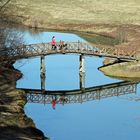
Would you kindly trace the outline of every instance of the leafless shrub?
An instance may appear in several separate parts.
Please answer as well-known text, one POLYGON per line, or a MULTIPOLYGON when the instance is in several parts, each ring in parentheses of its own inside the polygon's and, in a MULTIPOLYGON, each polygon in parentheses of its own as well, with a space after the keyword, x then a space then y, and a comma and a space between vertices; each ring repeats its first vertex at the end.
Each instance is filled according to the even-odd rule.
POLYGON ((14 30, 5 28, 3 29, 4 28, 1 29, 0 27, 0 49, 8 48, 16 46, 20 46, 23 45, 23 38, 22 34, 14 30))

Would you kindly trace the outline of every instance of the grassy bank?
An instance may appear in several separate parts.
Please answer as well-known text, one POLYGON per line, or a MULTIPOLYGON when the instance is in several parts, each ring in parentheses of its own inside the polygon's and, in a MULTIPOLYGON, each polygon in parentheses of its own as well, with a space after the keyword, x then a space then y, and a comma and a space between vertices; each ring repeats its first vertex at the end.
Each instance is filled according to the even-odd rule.
POLYGON ((126 78, 130 80, 136 80, 140 81, 140 62, 123 62, 125 63, 120 63, 116 64, 103 67, 102 67, 98 70, 102 71, 105 75, 113 77, 116 77, 124 79, 126 78))
MULTIPOLYGON (((17 23, 29 26, 29 27, 42 28, 60 30, 64 30, 68 32, 71 31, 81 31, 87 33, 93 33, 91 34, 82 34, 80 33, 78 34, 88 41, 94 44, 108 45, 112 46, 120 44, 120 40, 126 38, 125 40, 134 42, 131 46, 135 46, 139 46, 139 43, 135 44, 140 40, 132 40, 132 38, 139 38, 140 32, 139 34, 140 26, 140 0, 133 0, 135 1, 129 0, 126 1, 122 0, 111 0, 113 1, 103 0, 98 1, 96 0, 69 0, 71 1, 63 0, 33 0, 35 1, 29 0, 12 0, 7 6, 2 19, 8 20, 17 23), (97 33, 104 35, 102 36, 98 36, 97 33), (122 35, 126 35, 126 37, 122 38, 122 35), (105 36, 108 36, 112 38, 106 38, 105 36)), ((128 43, 124 45, 130 46, 128 43)))
POLYGON ((63 25, 65 25, 70 28, 78 28, 82 28, 83 24, 86 25, 86 30, 92 31, 91 30, 95 31, 96 29, 91 25, 99 24, 103 24, 118 25, 127 24, 140 25, 140 1, 138 0, 126 0, 128 1, 120 0, 111 0, 113 1, 103 0, 98 1, 96 0, 85 0, 87 1, 81 0, 69 0, 71 1, 65 0, 33 0, 35 1, 29 0, 14 0, 9 3, 13 6, 7 5, 10 7, 8 12, 9 12, 11 17, 15 17, 19 20, 18 21, 30 26, 49 27, 54 27, 58 28, 61 26, 62 28, 66 27, 63 25))
POLYGON ((47 140, 47 138, 45 138, 43 133, 35 127, 35 125, 31 119, 26 116, 23 109, 26 102, 26 96, 24 92, 19 90, 17 90, 15 89, 16 81, 19 75, 19 72, 8 69, 2 68, 1 66, 0 71, 0 139, 3 140, 23 140, 27 139, 34 140, 47 140))
POLYGON ((63 0, 33 0, 35 1, 29 0, 12 0, 5 8, 4 15, 2 19, 25 25, 30 27, 41 28, 61 30, 70 31, 81 31, 91 33, 90 35, 86 35, 82 34, 82 35, 86 40, 91 42, 94 44, 109 45, 113 46, 119 44, 120 42, 122 34, 130 34, 133 30, 135 35, 135 30, 140 27, 140 0, 133 0, 135 1, 129 0, 126 1, 122 0, 111 0, 113 1, 103 0, 98 1, 96 0, 69 0, 71 1, 63 0), (108 36, 112 38, 106 38, 105 36, 98 36, 97 33, 108 36), (112 37, 118 37, 114 40, 112 37), (96 32, 96 36, 92 34, 96 32), (130 29, 131 31, 127 31, 130 29))

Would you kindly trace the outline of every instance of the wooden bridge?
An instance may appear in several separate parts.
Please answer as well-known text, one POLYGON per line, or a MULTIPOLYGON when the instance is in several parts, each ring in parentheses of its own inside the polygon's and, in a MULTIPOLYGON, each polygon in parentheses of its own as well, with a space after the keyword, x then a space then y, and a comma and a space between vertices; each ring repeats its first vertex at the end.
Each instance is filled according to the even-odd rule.
POLYGON ((19 88, 27 93, 27 102, 30 103, 36 103, 51 104, 53 99, 55 98, 56 99, 56 103, 61 104, 79 103, 85 102, 93 100, 99 100, 105 98, 111 97, 114 96, 118 96, 127 94, 136 93, 137 85, 137 84, 138 83, 134 82, 122 81, 124 82, 119 82, 110 84, 102 85, 94 87, 86 88, 84 90, 82 89, 73 90, 49 91, 45 91, 44 95, 43 93, 42 95, 42 91, 38 89, 31 89, 19 88))
POLYGON ((64 46, 63 44, 62 46, 58 41, 55 49, 52 49, 51 43, 44 43, 27 45, 23 45, 23 46, 7 48, 1 51, 0 52, 0 62, 5 61, 11 60, 15 60, 32 57, 38 56, 42 56, 53 54, 67 54, 72 53, 76 54, 93 56, 104 57, 108 57, 115 58, 127 61, 136 60, 137 60, 136 56, 136 52, 134 51, 129 52, 126 50, 114 48, 108 48, 98 49, 95 47, 94 47, 88 43, 82 42, 65 42, 64 46))

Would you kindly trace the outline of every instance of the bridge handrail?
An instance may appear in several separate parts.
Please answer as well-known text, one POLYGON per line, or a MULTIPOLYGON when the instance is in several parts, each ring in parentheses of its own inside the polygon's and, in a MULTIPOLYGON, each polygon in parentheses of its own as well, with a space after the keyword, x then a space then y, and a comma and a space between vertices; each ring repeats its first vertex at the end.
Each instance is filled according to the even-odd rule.
POLYGON ((131 53, 120 51, 119 49, 109 48, 105 48, 99 49, 95 47, 97 46, 92 46, 92 45, 86 42, 65 42, 66 44, 60 50, 60 42, 56 42, 57 49, 53 50, 49 41, 48 43, 44 43, 34 44, 24 45, 16 47, 8 48, 6 50, 0 51, 0 60, 3 60, 2 56, 5 59, 20 59, 25 57, 31 57, 39 55, 45 55, 57 53, 77 53, 85 55, 94 55, 104 57, 110 57, 122 59, 135 60, 137 59, 135 55, 136 53, 136 51, 132 51, 131 53))

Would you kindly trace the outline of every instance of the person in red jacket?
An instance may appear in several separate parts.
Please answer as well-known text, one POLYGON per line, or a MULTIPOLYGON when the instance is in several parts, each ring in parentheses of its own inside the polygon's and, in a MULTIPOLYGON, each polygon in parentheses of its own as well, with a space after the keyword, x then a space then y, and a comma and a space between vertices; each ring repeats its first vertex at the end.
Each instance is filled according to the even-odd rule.
POLYGON ((54 37, 53 35, 51 43, 52 47, 52 49, 56 49, 56 48, 55 35, 54 37))

